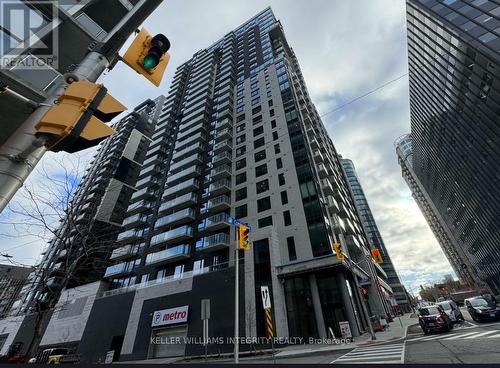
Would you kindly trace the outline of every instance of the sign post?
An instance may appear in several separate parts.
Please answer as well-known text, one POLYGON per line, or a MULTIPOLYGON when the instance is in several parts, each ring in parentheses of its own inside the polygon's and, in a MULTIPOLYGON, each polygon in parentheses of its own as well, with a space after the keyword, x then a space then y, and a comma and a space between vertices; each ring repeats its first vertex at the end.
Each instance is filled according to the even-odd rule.
POLYGON ((349 323, 348 321, 340 321, 339 324, 341 334, 342 338, 347 338, 352 339, 352 334, 349 323))
POLYGON ((270 295, 268 286, 261 286, 261 294, 264 312, 265 312, 266 337, 271 340, 271 344, 273 359, 274 365, 275 363, 274 337, 273 319, 272 314, 271 296, 270 295))
POLYGON ((205 363, 207 360, 208 340, 209 336, 208 331, 208 322, 210 318, 210 299, 202 299, 201 302, 201 319, 203 322, 203 342, 205 353, 205 363))

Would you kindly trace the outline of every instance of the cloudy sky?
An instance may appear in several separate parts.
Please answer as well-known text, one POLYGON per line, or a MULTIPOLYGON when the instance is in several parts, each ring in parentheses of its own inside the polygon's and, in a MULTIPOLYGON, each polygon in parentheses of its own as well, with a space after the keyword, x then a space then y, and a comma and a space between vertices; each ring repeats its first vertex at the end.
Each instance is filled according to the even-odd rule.
MULTIPOLYGON (((167 93, 175 68, 191 57, 194 52, 208 46, 269 5, 283 25, 289 42, 298 57, 309 91, 338 150, 343 156, 353 160, 384 240, 403 282, 417 291, 418 285, 436 281, 452 271, 437 242, 412 198, 409 190, 401 176, 393 145, 395 138, 409 131, 408 80, 406 76, 380 90, 333 113, 328 112, 406 73, 407 65, 404 0, 255 0, 251 1, 219 0, 167 0, 144 24, 152 33, 161 32, 167 35, 172 42, 171 59, 167 74, 159 88, 153 87, 125 66, 119 64, 102 79, 112 94, 131 108, 145 99, 167 93)), ((33 237, 5 236, 12 233, 7 224, 0 224, 0 251, 7 251, 17 262, 34 264, 45 245, 33 237)), ((81 155, 81 169, 92 154, 88 151, 81 155)), ((50 166, 48 162, 54 155, 48 154, 44 160, 50 166)), ((40 174, 35 173, 31 180, 39 180, 40 174)))

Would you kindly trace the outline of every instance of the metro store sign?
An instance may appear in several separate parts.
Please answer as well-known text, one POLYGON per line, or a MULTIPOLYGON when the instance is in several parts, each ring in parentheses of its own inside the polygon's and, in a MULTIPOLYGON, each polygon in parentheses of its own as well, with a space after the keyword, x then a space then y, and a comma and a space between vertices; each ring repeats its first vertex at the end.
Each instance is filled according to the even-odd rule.
POLYGON ((187 322, 189 305, 178 307, 153 312, 152 327, 174 324, 180 323, 187 322))

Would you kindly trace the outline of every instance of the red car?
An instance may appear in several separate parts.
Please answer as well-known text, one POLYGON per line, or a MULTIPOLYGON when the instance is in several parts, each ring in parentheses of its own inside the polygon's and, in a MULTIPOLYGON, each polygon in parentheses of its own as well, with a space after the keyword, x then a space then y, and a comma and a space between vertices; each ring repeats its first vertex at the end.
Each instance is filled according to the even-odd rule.
POLYGON ((441 306, 437 305, 431 305, 419 309, 419 323, 425 335, 434 332, 446 332, 450 331, 454 327, 449 317, 441 306))

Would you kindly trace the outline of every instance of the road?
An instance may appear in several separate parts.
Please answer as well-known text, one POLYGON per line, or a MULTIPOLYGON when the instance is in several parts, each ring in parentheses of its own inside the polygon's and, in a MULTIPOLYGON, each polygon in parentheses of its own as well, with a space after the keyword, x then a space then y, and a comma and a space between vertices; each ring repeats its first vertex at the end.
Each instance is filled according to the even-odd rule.
MULTIPOLYGON (((448 333, 424 335, 418 325, 410 327, 405 338, 383 343, 376 343, 340 351, 319 352, 314 354, 277 359, 275 364, 295 364, 306 363, 311 364, 315 363, 322 364, 364 364, 411 363, 415 364, 446 363, 488 363, 492 364, 500 362, 500 322, 478 323, 472 320, 466 309, 461 309, 466 321, 458 324, 448 333)), ((273 359, 269 356, 241 357, 241 363, 254 364, 273 364, 273 359)), ((231 363, 233 359, 222 359, 220 360, 209 361, 209 363, 231 363)))

